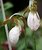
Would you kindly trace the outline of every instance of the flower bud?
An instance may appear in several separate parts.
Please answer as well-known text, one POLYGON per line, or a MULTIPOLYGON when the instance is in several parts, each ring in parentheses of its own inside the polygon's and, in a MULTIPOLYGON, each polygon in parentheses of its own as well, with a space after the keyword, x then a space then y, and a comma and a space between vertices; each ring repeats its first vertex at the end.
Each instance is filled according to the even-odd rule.
POLYGON ((29 14, 27 20, 27 24, 29 27, 30 29, 31 27, 31 30, 35 31, 39 28, 40 24, 40 18, 38 12, 34 13, 33 12, 29 12, 29 14))
POLYGON ((21 33, 21 26, 16 26, 12 28, 9 33, 9 41, 11 45, 11 46, 15 46, 17 43, 19 39, 19 37, 21 33))

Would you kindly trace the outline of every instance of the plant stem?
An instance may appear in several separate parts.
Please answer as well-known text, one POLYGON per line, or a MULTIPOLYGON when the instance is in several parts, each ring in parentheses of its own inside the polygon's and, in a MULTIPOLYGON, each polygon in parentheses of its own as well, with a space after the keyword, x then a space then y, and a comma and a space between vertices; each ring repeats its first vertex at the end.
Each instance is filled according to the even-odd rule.
POLYGON ((33 50, 36 50, 36 42, 35 31, 33 31, 33 35, 31 36, 33 36, 34 46, 33 50))
MULTIPOLYGON (((6 34, 8 42, 9 50, 12 50, 8 37, 8 27, 6 23, 5 28, 6 34)), ((4 22, 6 20, 5 15, 4 9, 3 2, 4 1, 0 0, 1 4, 2 11, 4 22)))

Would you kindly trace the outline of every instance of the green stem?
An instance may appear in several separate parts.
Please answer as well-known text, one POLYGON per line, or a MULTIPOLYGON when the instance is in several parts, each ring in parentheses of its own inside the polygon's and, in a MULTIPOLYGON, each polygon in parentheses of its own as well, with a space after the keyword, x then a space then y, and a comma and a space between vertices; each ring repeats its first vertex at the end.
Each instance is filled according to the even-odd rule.
POLYGON ((34 46, 33 50, 36 50, 36 42, 35 31, 33 31, 33 36, 34 46))
POLYGON ((34 36, 34 45, 35 49, 33 50, 36 50, 36 40, 34 36))
MULTIPOLYGON (((9 40, 8 35, 8 27, 6 23, 5 28, 6 34, 8 42, 9 50, 12 50, 9 40)), ((6 20, 4 8, 3 4, 3 0, 0 0, 1 3, 1 7, 3 16, 4 22, 6 20)))

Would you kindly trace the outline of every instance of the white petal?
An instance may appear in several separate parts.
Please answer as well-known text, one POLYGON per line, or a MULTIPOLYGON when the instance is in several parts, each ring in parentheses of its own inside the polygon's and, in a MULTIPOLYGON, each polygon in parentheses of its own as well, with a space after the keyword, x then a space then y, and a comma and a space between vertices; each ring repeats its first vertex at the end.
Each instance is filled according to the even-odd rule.
POLYGON ((37 12, 33 14, 34 13, 30 12, 27 19, 27 24, 31 29, 35 31, 39 28, 40 24, 40 20, 39 16, 37 12))
POLYGON ((13 44, 13 46, 16 45, 17 41, 18 42, 20 34, 21 34, 20 29, 20 25, 19 27, 17 26, 16 26, 12 28, 9 33, 9 40, 12 46, 13 44))

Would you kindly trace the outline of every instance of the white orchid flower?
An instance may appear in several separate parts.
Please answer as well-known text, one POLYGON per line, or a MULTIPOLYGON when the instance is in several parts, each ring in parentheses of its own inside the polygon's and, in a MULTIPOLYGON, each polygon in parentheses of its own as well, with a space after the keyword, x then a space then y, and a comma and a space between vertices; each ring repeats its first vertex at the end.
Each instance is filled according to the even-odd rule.
POLYGON ((12 28, 9 33, 9 39, 11 46, 15 46, 17 43, 19 39, 19 37, 21 33, 21 26, 16 26, 12 28))
POLYGON ((30 29, 31 27, 31 30, 35 31, 39 28, 40 24, 40 18, 38 12, 34 13, 33 12, 29 12, 29 14, 27 20, 27 24, 29 27, 30 29))

